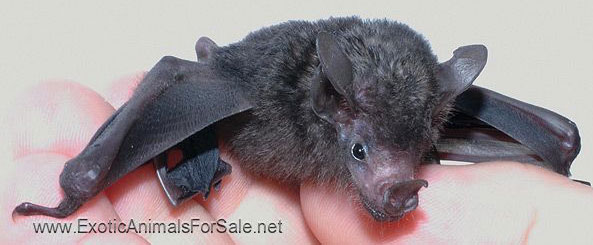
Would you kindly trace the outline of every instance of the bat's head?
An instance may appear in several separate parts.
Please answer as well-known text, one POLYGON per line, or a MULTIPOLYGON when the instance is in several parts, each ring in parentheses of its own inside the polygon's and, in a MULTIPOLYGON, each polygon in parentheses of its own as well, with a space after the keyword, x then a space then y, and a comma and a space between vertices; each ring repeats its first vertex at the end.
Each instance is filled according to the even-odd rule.
POLYGON ((455 51, 453 59, 439 65, 424 40, 417 40, 419 44, 404 46, 390 45, 370 40, 365 45, 361 39, 355 48, 351 42, 340 45, 336 36, 326 33, 319 33, 317 40, 317 53, 320 63, 311 88, 312 106, 317 116, 333 125, 337 131, 340 160, 346 164, 351 175, 352 181, 359 191, 364 206, 377 221, 397 220, 416 208, 418 201, 418 191, 428 185, 427 181, 415 178, 416 169, 433 147, 438 136, 438 132, 450 109, 451 100, 467 88, 485 65, 486 57, 485 46, 475 45, 462 47, 455 51), (355 51, 346 51, 349 47, 355 51))

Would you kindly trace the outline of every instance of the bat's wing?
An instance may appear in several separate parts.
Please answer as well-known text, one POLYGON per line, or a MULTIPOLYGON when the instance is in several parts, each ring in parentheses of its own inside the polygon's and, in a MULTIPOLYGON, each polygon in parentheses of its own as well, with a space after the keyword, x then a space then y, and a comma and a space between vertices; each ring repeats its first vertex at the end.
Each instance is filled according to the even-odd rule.
POLYGON ((580 151, 580 139, 577 127, 573 122, 564 117, 546 109, 522 102, 487 89, 476 86, 472 86, 456 98, 455 107, 456 113, 444 130, 443 136, 436 146, 441 159, 477 162, 495 160, 509 160, 532 163, 543 166, 558 173, 568 176, 571 163, 580 151))
MULTIPOLYGON (((86 201, 134 169, 218 121, 251 108, 251 105, 236 82, 221 78, 204 63, 199 63, 183 60, 173 57, 164 57, 148 73, 135 92, 131 99, 112 115, 100 128, 86 147, 79 155, 67 162, 60 177, 60 183, 66 195, 57 208, 49 208, 29 203, 24 203, 15 208, 15 213, 26 215, 40 214, 56 217, 65 217, 72 213, 86 201)), ((217 162, 207 165, 209 181, 221 173, 228 173, 227 165, 217 162)), ((196 164, 218 152, 209 148, 195 153, 196 164)), ((184 177, 177 173, 176 177, 184 177)))

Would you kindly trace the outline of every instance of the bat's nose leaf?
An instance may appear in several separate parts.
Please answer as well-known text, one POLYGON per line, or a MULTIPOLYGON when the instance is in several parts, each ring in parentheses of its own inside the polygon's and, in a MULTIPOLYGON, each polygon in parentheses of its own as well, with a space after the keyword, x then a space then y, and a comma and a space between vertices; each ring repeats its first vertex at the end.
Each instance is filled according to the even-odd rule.
POLYGON ((429 183, 425 180, 419 179, 414 179, 416 180, 407 181, 394 184, 393 186, 386 190, 383 196, 383 203, 385 212, 389 215, 394 216, 400 216, 413 210, 417 207, 418 203, 418 197, 417 192, 423 187, 427 187, 429 183))

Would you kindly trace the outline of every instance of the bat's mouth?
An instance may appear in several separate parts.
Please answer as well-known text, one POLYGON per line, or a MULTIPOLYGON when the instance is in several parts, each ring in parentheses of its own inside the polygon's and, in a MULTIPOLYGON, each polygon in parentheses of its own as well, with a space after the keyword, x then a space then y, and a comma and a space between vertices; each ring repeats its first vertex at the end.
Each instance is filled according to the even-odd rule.
POLYGON ((374 219, 379 222, 389 222, 396 221, 400 219, 404 216, 405 213, 403 213, 395 215, 390 215, 386 213, 379 208, 363 196, 362 199, 362 203, 365 208, 374 219))

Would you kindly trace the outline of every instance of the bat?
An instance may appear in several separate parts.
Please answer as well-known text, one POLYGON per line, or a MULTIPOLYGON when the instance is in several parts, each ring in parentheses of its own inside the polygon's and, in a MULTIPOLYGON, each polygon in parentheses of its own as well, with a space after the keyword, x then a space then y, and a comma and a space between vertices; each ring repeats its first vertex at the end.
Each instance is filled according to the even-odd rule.
POLYGON ((512 160, 538 165, 569 177, 570 166, 580 149, 580 139, 576 125, 561 115, 472 84, 487 63, 487 48, 481 44, 458 47, 448 61, 439 64, 426 39, 405 25, 391 20, 363 20, 356 17, 342 17, 311 22, 292 21, 264 28, 250 34, 240 42, 221 47, 207 37, 200 38, 195 45, 198 62, 168 56, 161 59, 146 75, 130 99, 101 126, 80 154, 66 162, 59 180, 65 196, 58 206, 52 208, 26 202, 16 206, 12 215, 43 215, 61 218, 70 215, 91 198, 136 168, 153 160, 158 178, 171 204, 175 206, 199 193, 206 199, 212 187, 220 188, 220 180, 231 172, 231 166, 220 159, 217 138, 222 138, 230 153, 247 172, 257 177, 270 179, 286 184, 297 184, 306 180, 321 182, 331 181, 340 185, 352 185, 359 195, 362 204, 377 222, 398 220, 418 206, 418 190, 429 185, 426 180, 415 178, 419 164, 439 163, 441 159, 475 162, 494 160, 512 160), (166 163, 167 155, 173 148, 181 151, 184 159, 170 170, 166 163))

